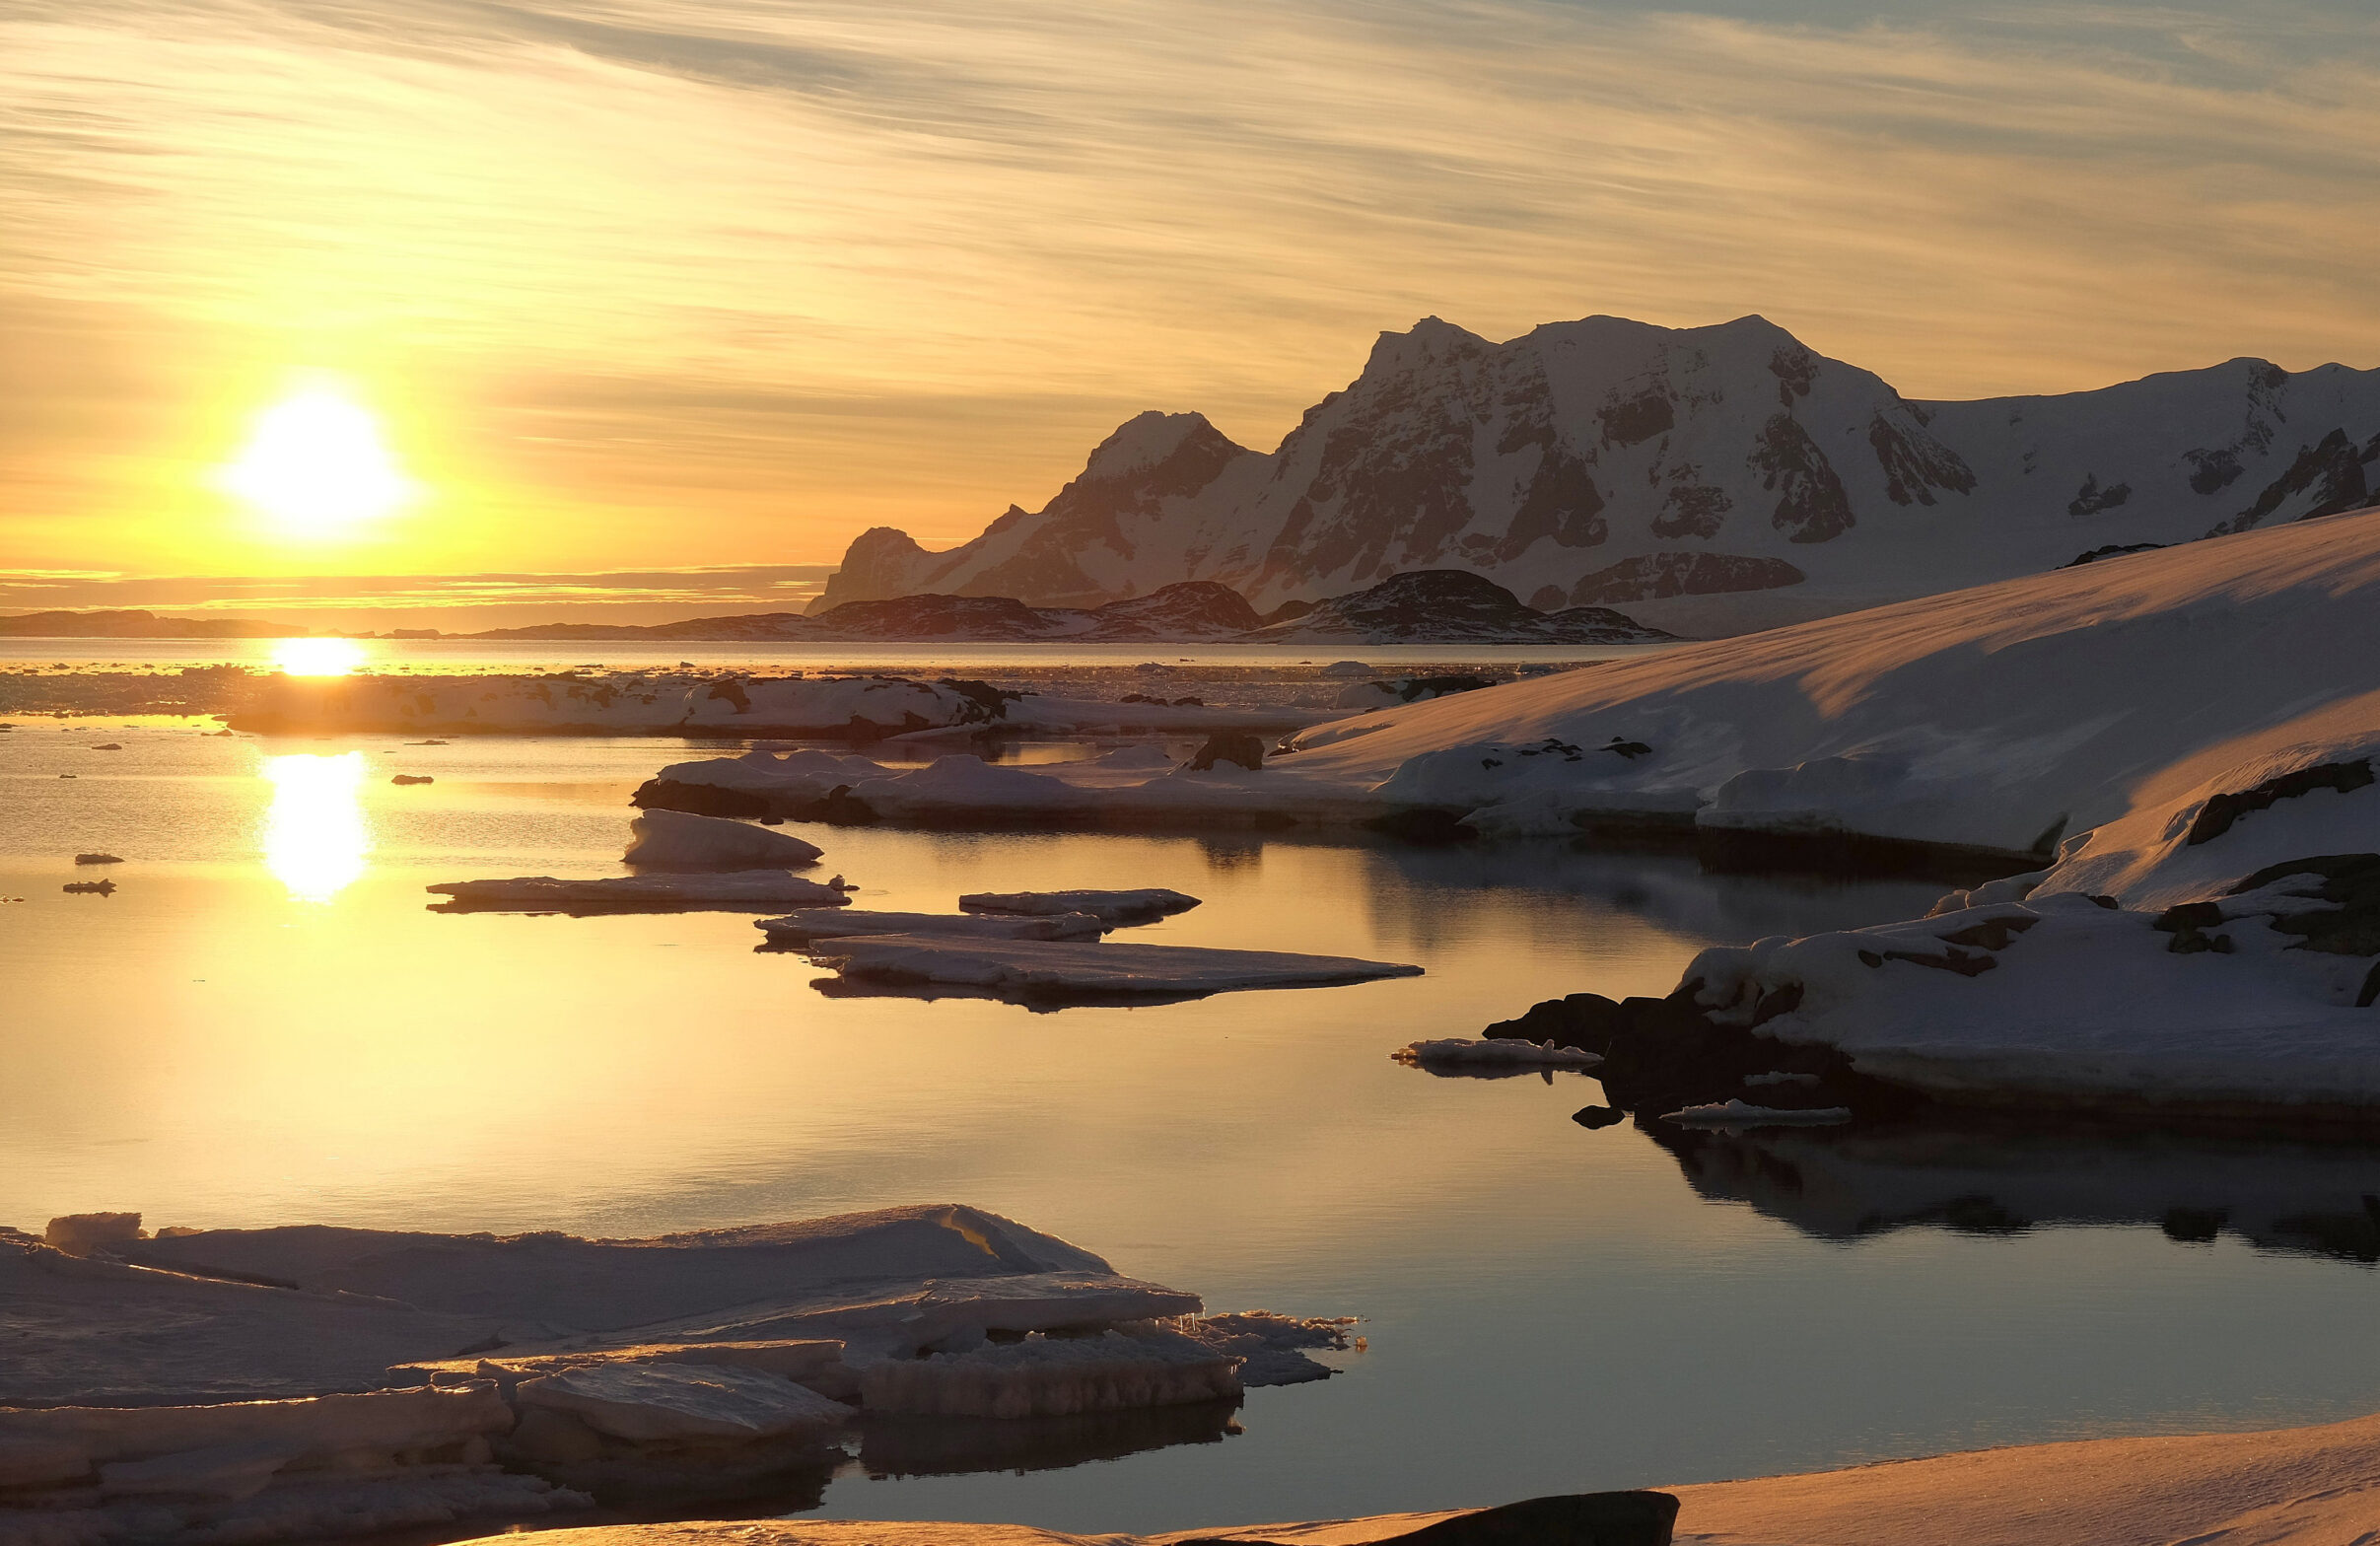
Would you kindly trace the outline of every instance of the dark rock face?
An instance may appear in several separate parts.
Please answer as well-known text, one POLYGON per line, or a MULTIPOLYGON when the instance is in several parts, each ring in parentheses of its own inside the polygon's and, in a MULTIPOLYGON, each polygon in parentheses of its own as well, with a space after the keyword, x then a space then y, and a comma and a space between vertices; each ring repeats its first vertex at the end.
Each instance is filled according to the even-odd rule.
MULTIPOLYGON (((2380 955, 2380 854, 2316 856, 2273 865, 2241 879, 2231 890, 2237 895, 2296 876, 2318 876, 2322 883, 2312 892, 2335 905, 2333 909, 2281 915, 2271 921, 2275 931, 2300 936, 2302 949, 2331 953, 2357 955, 2380 955)), ((2357 1004, 2369 1008, 2380 992, 2368 978, 2357 1004)), ((2373 975, 2380 978, 2380 964, 2376 964, 2373 975)))
POLYGON ((2335 428, 2314 446, 2302 448, 2288 468, 2262 492, 2249 509, 2212 528, 2211 536, 2254 528, 2292 502, 2304 506, 2293 519, 2312 519, 2361 507, 2372 501, 2364 464, 2380 457, 2380 436, 2369 447, 2353 444, 2345 428, 2335 428))
POLYGON ((1572 602, 1617 604, 1679 596, 1775 589, 1800 584, 1806 578, 1802 571, 1781 559, 1694 552, 1667 552, 1628 559, 1583 577, 1570 595, 1572 602))
MULTIPOLYGON (((1681 481, 1667 489, 1660 513, 1653 518, 1649 527, 1655 536, 1708 538, 1717 534, 1733 502, 1724 490, 1719 487, 1681 481)), ((1684 472, 1691 477, 1695 469, 1687 467, 1684 472)))
POLYGON ((1654 630, 1644 629, 1620 613, 1594 607, 1578 607, 1548 614, 1525 606, 1507 591, 1476 574, 1460 570, 1431 570, 1398 575, 1368 590, 1327 599, 1292 622, 1267 629, 1264 634, 1298 640, 1348 639, 1374 644, 1406 642, 1620 643, 1667 637, 1654 630))
POLYGON ((1936 490, 1966 494, 1975 488, 1976 476, 1963 458, 1933 438, 1914 415, 1905 410, 1898 412, 1878 411, 1871 421, 1867 437, 1887 479, 1887 495, 1895 504, 1934 506, 1936 490))
POLYGON ((2150 542, 2124 544, 2107 544, 2080 554, 2062 568, 2077 567, 2108 558, 2143 551, 2161 550, 2166 544, 2150 542))
POLYGON ((1251 771, 1262 769, 1266 750, 1262 739, 1253 734, 1241 732, 1218 732, 1210 737, 1188 763, 1189 770, 1196 772, 1212 771, 1220 763, 1230 763, 1251 771))
POLYGON ((2102 487, 2095 473, 2086 476, 2075 497, 2067 507, 2069 516, 2082 518, 2120 507, 2129 501, 2132 491, 2130 485, 2121 482, 2102 487))
POLYGON ((1795 542, 1824 543, 1856 524, 1842 482, 1828 458, 1795 419, 1782 412, 1770 418, 1749 462, 1762 475, 1764 488, 1780 494, 1771 523, 1795 542))
POLYGON ((2368 760, 2360 759, 2310 767, 2267 781, 2248 790, 2215 794, 2203 805, 2185 840, 2185 846, 2197 846, 2225 834, 2241 816, 2267 808, 2283 800, 2302 797, 2317 790, 2330 790, 2344 794, 2372 785, 2375 776, 2368 760))

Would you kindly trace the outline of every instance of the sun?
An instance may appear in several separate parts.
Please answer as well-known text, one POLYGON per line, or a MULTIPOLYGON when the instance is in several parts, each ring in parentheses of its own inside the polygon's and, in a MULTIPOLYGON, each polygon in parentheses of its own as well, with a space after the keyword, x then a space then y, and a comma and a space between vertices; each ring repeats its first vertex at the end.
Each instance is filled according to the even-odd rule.
POLYGON ((275 522, 288 535, 322 538, 347 535, 410 503, 419 492, 385 442, 379 417, 333 383, 319 382, 304 386, 255 416, 249 440, 236 460, 222 470, 222 486, 275 522))

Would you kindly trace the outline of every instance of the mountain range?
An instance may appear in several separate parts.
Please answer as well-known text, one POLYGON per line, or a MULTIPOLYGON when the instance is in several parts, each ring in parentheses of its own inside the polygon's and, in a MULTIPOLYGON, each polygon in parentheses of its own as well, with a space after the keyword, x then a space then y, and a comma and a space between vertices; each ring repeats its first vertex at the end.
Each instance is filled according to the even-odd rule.
POLYGON ((1040 511, 1012 507, 966 544, 933 553, 891 527, 859 535, 812 610, 922 594, 1012 597, 1031 606, 1094 607, 1197 579, 1230 585, 1259 609, 1362 590, 1407 570, 1464 570, 1490 579, 1540 610, 1622 605, 1638 620, 1686 635, 1733 633, 2060 567, 2090 553, 2171 543, 2380 503, 2380 373, 2331 364, 2299 374, 2251 358, 2077 393, 1947 401, 1909 399, 1875 374, 1817 353, 1761 316, 1684 330, 1596 316, 1544 326, 1500 345, 1434 317, 1379 339, 1358 380, 1314 405, 1272 453, 1237 446, 1198 413, 1145 413, 1122 425, 1040 511))

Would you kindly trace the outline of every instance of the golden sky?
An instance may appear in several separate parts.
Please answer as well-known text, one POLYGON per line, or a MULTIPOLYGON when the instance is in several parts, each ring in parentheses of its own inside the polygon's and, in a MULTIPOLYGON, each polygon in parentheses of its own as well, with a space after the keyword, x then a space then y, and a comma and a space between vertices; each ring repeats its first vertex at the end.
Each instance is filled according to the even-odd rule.
POLYGON ((1983 8, 1764 0, 1687 10, 1535 0, 13 0, 0 10, 0 567, 140 574, 403 574, 831 563, 865 526, 900 524, 931 545, 969 536, 1012 499, 1038 507, 1112 425, 1146 407, 1201 409, 1242 443, 1270 449, 1305 406, 1356 374, 1374 334, 1434 313, 1494 338, 1595 312, 1690 325, 1757 312, 1922 397, 2072 388, 2252 353, 2291 366, 2380 363, 2380 29, 2366 0, 2280 0, 2252 8, 2017 3, 1983 8), (305 380, 334 380, 377 413, 418 499, 341 541, 293 540, 222 487, 255 415, 305 380))

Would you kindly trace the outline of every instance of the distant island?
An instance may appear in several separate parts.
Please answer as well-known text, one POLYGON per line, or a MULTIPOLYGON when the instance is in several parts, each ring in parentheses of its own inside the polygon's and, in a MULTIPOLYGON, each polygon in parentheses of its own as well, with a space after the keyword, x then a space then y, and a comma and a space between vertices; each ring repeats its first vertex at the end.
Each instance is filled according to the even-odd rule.
MULTIPOLYGON (((1060 643, 1449 644, 1604 645, 1663 642, 1673 637, 1608 607, 1578 606, 1547 611, 1526 605, 1502 587, 1466 570, 1428 570, 1397 575, 1368 589, 1312 602, 1295 599, 1260 615, 1238 592, 1216 582, 1183 582, 1135 597, 1088 608, 1031 606, 1013 597, 931 595, 850 602, 810 615, 781 612, 703 617, 657 625, 561 622, 458 634, 406 628, 378 636, 400 640, 741 642, 800 643, 1060 643)), ((0 618, 0 637, 196 639, 286 637, 305 632, 266 622, 159 617, 147 611, 51 612, 0 618)))

